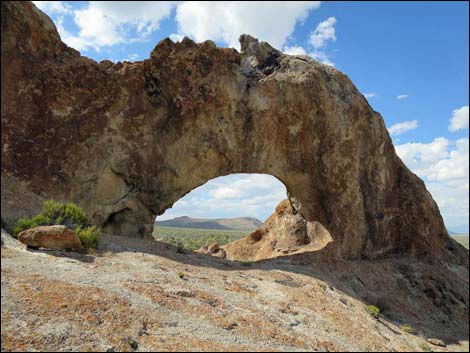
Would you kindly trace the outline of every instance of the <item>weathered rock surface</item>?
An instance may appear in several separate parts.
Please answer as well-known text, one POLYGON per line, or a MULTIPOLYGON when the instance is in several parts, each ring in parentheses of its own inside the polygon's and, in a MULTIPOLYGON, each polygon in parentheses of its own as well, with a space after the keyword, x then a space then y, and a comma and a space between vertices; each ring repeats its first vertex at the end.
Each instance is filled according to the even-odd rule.
POLYGON ((219 246, 218 242, 213 242, 203 246, 202 248, 196 251, 203 254, 210 255, 224 259, 226 258, 226 251, 219 246))
POLYGON ((448 347, 432 347, 436 352, 468 351, 468 273, 463 266, 453 266, 451 276, 447 267, 421 262, 409 257, 348 261, 335 259, 323 260, 314 257, 320 252, 306 253, 245 264, 224 260, 201 254, 181 254, 169 250, 165 244, 153 241, 103 235, 98 252, 94 255, 50 251, 46 253, 30 250, 2 231, 1 266, 1 351, 107 351, 132 351, 131 342, 136 341, 140 351, 284 351, 331 351, 361 351, 414 352, 429 338, 443 340, 448 347), (365 310, 370 303, 382 308, 382 315, 378 321, 365 310), (402 324, 411 325, 416 331, 412 334, 400 330, 402 324), (184 272, 184 281, 177 275, 184 272))
POLYGON ((421 180, 409 171, 397 156, 380 114, 374 111, 345 74, 306 57, 284 55, 267 44, 246 35, 241 37, 241 54, 233 49, 218 48, 210 41, 198 44, 186 38, 178 44, 166 39, 157 44, 147 60, 134 63, 95 62, 63 44, 52 21, 30 2, 2 2, 1 40, 2 216, 14 216, 27 208, 20 203, 31 195, 39 199, 47 197, 78 202, 106 232, 131 236, 142 236, 147 232, 145 226, 189 191, 213 178, 233 173, 266 173, 275 176, 286 185, 290 200, 296 211, 309 222, 319 222, 332 235, 331 254, 346 258, 371 258, 404 253, 430 259, 468 263, 468 252, 449 238, 437 206, 421 180), (15 198, 13 191, 17 185, 23 197, 15 198))
POLYGON ((66 228, 66 226, 60 225, 53 225, 51 226, 40 226, 25 230, 18 234, 18 240, 28 246, 38 248, 44 248, 58 250, 76 251, 80 249, 81 245, 80 240, 74 232, 66 228))
POLYGON ((293 254, 309 251, 316 251, 322 249, 333 240, 329 232, 318 222, 308 222, 297 212, 293 208, 288 200, 284 200, 277 206, 275 211, 265 222, 261 227, 242 239, 230 243, 222 248, 228 253, 227 258, 235 260, 254 261, 271 258, 284 255, 293 254))

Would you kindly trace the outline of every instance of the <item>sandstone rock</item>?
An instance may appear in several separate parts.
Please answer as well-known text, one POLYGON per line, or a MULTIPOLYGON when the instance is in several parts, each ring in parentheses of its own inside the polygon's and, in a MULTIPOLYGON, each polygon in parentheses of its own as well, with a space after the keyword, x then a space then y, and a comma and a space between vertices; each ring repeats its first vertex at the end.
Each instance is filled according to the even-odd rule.
POLYGON ((226 251, 223 249, 218 249, 220 250, 212 254, 212 256, 219 257, 217 258, 225 259, 227 255, 226 256, 226 251))
POLYGON ((312 224, 320 224, 332 236, 331 255, 343 258, 371 258, 394 254, 406 254, 437 261, 451 261, 468 265, 468 252, 449 238, 437 206, 421 180, 409 170, 397 156, 382 117, 370 107, 367 101, 345 74, 305 56, 288 56, 250 36, 241 36, 242 51, 216 47, 210 42, 197 44, 186 38, 178 44, 166 38, 153 49, 149 59, 134 63, 94 62, 62 43, 53 22, 30 2, 2 2, 1 42, 2 126, 2 215, 15 217, 26 206, 27 197, 15 198, 14 185, 3 180, 12 180, 23 188, 23 195, 74 201, 83 207, 104 232, 130 236, 150 236, 145 227, 185 194, 213 178, 234 173, 264 173, 273 175, 285 184, 295 211, 312 224))
POLYGON ((226 258, 226 254, 225 250, 221 249, 218 243, 217 242, 213 242, 203 246, 201 249, 200 249, 196 251, 205 254, 210 255, 224 259, 226 258))
POLYGON ((219 251, 219 244, 217 242, 213 242, 207 245, 207 253, 209 254, 213 254, 219 251))
POLYGON ((296 212, 288 200, 284 200, 277 205, 275 212, 264 222, 266 223, 246 237, 231 243, 223 247, 227 253, 229 259, 248 261, 253 261, 302 252, 319 250, 323 248, 333 241, 331 234, 318 222, 308 222, 300 213, 296 212))
POLYGON ((436 346, 442 347, 446 347, 446 345, 442 340, 433 338, 429 338, 431 339, 427 339, 427 343, 428 342, 433 345, 436 346))
POLYGON ((52 226, 40 226, 25 230, 18 234, 18 240, 30 247, 40 248, 46 248, 56 250, 78 251, 82 244, 76 234, 62 225, 54 225, 52 226))

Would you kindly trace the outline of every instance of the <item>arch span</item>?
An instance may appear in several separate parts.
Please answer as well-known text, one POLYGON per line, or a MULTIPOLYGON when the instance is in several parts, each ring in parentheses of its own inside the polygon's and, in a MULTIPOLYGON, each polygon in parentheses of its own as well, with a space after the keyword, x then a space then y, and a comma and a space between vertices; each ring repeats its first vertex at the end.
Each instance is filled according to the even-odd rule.
POLYGON ((334 253, 345 258, 375 257, 393 253, 408 253, 437 258, 469 258, 448 236, 437 206, 420 179, 410 172, 397 156, 381 116, 374 111, 346 75, 331 67, 323 65, 305 56, 289 56, 247 35, 241 36, 241 51, 216 47, 210 40, 198 45, 186 37, 180 44, 167 39, 159 42, 147 60, 133 63, 94 62, 62 43, 52 21, 30 3, 2 1, 2 214, 17 214, 24 199, 7 190, 22 189, 27 200, 45 197, 74 200, 86 208, 96 222, 114 233, 140 237, 148 230, 143 227, 187 192, 215 177, 235 173, 262 173, 274 175, 286 185, 292 205, 305 219, 322 223, 334 237, 334 253))

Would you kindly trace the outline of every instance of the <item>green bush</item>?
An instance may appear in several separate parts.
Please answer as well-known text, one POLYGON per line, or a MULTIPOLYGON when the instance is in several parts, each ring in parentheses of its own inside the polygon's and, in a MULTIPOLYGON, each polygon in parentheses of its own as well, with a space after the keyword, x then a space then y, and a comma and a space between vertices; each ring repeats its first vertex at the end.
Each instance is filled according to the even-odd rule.
POLYGON ((431 352, 432 350, 432 348, 426 343, 423 342, 419 344, 419 348, 423 351, 427 352, 431 352))
POLYGON ((98 245, 98 234, 99 234, 97 229, 96 226, 91 226, 83 228, 79 226, 79 227, 75 228, 74 231, 75 233, 79 238, 83 247, 87 249, 91 248, 96 249, 98 245))
POLYGON ((90 225, 89 220, 84 210, 75 204, 69 203, 64 204, 53 200, 46 200, 43 205, 43 215, 52 220, 53 224, 57 224, 64 225, 71 229, 78 227, 85 227, 90 225))
POLYGON ((73 203, 63 203, 52 200, 48 200, 43 203, 43 212, 34 216, 31 218, 21 218, 16 221, 12 228, 12 233, 16 238, 21 231, 43 225, 63 225, 70 229, 72 229, 79 238, 84 249, 95 248, 98 246, 98 237, 99 233, 96 226, 92 226, 84 210, 75 204, 73 203))
POLYGON ((37 214, 39 215, 36 215, 31 218, 21 218, 16 221, 12 228, 12 232, 14 237, 17 237, 20 232, 27 229, 36 227, 38 226, 55 224, 51 221, 51 219, 47 217, 42 214, 37 214))
POLYGON ((404 332, 412 334, 415 333, 415 329, 410 325, 406 324, 402 325, 401 324, 400 329, 404 332))
POLYGON ((366 308, 367 312, 372 316, 375 318, 378 318, 380 313, 380 308, 376 307, 378 306, 371 305, 367 305, 366 308))

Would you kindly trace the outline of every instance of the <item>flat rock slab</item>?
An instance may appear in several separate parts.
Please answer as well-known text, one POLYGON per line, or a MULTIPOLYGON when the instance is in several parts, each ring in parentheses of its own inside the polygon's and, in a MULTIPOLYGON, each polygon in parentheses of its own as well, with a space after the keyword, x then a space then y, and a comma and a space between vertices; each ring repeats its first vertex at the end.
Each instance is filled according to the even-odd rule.
POLYGON ((19 241, 31 247, 39 248, 39 247, 57 250, 78 251, 81 246, 80 240, 74 232, 61 225, 55 225, 51 226, 40 226, 20 232, 18 236, 19 241))

